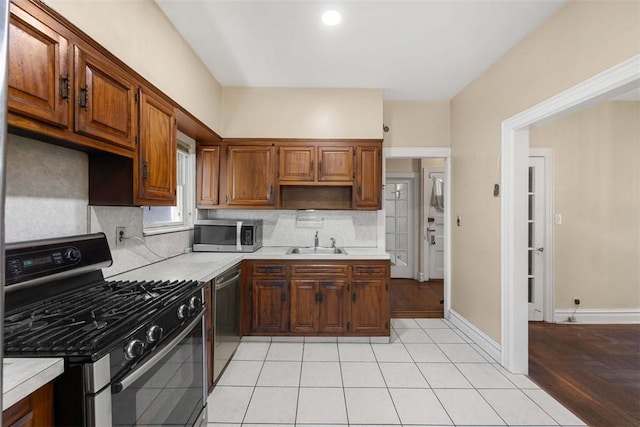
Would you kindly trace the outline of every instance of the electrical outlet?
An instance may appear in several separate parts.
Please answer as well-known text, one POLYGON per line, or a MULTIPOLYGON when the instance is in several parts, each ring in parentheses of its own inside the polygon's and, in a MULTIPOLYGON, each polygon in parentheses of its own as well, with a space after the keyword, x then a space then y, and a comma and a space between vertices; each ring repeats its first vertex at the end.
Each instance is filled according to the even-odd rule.
POLYGON ((125 243, 126 231, 126 227, 120 226, 121 227, 116 227, 116 231, 115 236, 116 246, 124 245, 125 243))
POLYGON ((580 300, 579 298, 575 298, 574 300, 574 304, 577 306, 578 305, 580 305, 580 300))

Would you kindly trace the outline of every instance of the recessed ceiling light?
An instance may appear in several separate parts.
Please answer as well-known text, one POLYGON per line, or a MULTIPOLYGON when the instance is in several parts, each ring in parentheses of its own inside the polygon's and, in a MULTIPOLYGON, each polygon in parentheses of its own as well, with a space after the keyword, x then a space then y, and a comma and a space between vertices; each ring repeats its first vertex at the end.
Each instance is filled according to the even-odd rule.
POLYGON ((328 26, 333 26, 337 25, 340 21, 341 17, 340 13, 334 10, 329 10, 323 13, 321 18, 323 23, 328 26))

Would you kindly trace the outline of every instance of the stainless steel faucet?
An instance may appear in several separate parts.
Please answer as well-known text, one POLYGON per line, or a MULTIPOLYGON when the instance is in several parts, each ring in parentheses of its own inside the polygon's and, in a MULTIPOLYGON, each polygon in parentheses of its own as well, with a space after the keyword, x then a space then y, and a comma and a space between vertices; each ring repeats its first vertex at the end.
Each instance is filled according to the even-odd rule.
POLYGON ((318 231, 316 231, 314 241, 314 248, 317 248, 319 246, 319 242, 318 231))

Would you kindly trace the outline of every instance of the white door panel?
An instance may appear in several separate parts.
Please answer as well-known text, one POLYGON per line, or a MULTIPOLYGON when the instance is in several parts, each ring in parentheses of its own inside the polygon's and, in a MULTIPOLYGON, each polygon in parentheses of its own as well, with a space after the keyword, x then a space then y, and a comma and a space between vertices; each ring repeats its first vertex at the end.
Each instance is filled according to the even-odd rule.
MULTIPOLYGON (((429 206, 429 217, 434 219, 429 223, 427 233, 427 243, 429 253, 428 260, 429 263, 428 268, 429 279, 444 279, 444 212, 437 210, 434 206, 429 206)), ((430 172, 428 182, 432 183, 432 179, 440 179, 446 186, 444 172, 430 172)))
POLYGON ((384 192, 385 196, 384 206, 385 210, 385 248, 391 259, 391 277, 398 278, 415 278, 414 247, 415 231, 412 226, 414 217, 410 206, 414 206, 413 199, 413 178, 387 178, 384 192))
POLYGON ((545 249, 544 237, 545 233, 545 189, 544 185, 545 169, 545 161, 543 157, 529 157, 528 211, 528 278, 527 282, 528 290, 528 315, 530 321, 543 321, 544 297, 543 293, 544 285, 545 269, 543 253, 545 249))

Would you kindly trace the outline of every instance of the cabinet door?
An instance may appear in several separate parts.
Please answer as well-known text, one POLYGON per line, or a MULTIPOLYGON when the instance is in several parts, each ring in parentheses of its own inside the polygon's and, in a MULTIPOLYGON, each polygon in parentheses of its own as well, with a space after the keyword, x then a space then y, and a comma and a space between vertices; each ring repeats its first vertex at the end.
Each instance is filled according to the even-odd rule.
POLYGON ((381 181, 382 168, 380 147, 376 145, 370 146, 358 146, 356 150, 356 175, 355 202, 356 208, 360 208, 381 209, 381 194, 382 190, 381 181))
POLYGON ((386 286, 387 280, 382 278, 378 279, 354 279, 352 283, 352 304, 351 308, 352 318, 352 333, 370 335, 388 335, 389 331, 389 300, 386 286))
POLYGON ((196 195, 198 208, 204 208, 212 206, 217 206, 219 203, 219 181, 220 159, 220 146, 202 146, 198 148, 196 157, 197 163, 196 195))
POLYGON ((19 401, 4 411, 2 415, 2 425, 9 427, 54 426, 53 407, 53 382, 49 382, 28 396, 19 401))
POLYGON ((275 163, 273 146, 253 146, 229 145, 227 156, 227 193, 224 200, 228 205, 247 206, 269 206, 275 204, 274 183, 274 173, 275 163))
POLYGON ((138 152, 139 159, 138 164, 138 181, 139 189, 138 203, 148 205, 175 205, 176 199, 176 164, 177 150, 175 109, 169 104, 155 96, 141 91, 140 102, 140 140, 138 152))
POLYGON ((352 146, 320 146, 318 149, 319 164, 318 162, 318 181, 336 181, 353 182, 353 155, 354 151, 352 146))
POLYGON ((75 131, 85 135, 101 139, 126 148, 135 148, 136 125, 135 116, 135 100, 136 88, 132 77, 125 73, 105 58, 97 54, 92 54, 75 46, 75 95, 76 99, 75 116, 75 131))
POLYGON ((334 280, 319 280, 319 289, 320 299, 318 321, 318 329, 320 333, 328 333, 343 334, 347 332, 347 325, 349 321, 349 307, 350 309, 348 285, 347 280, 334 280))
POLYGON ((317 320, 318 314, 318 305, 320 301, 315 280, 299 279, 291 279, 291 308, 290 312, 291 332, 301 334, 311 334, 318 332, 318 324, 317 320))
POLYGON ((316 148, 311 146, 278 147, 279 158, 278 175, 279 181, 285 183, 288 181, 305 182, 313 182, 315 179, 316 155, 316 148))
POLYGON ((287 293, 286 289, 287 283, 286 279, 280 280, 258 280, 254 279, 250 287, 252 295, 252 311, 251 320, 253 333, 286 333, 288 330, 288 315, 289 309, 287 301, 287 293))
POLYGON ((69 99, 70 95, 69 78, 70 58, 67 39, 11 2, 10 8, 8 63, 8 110, 66 128, 69 122, 69 99))

